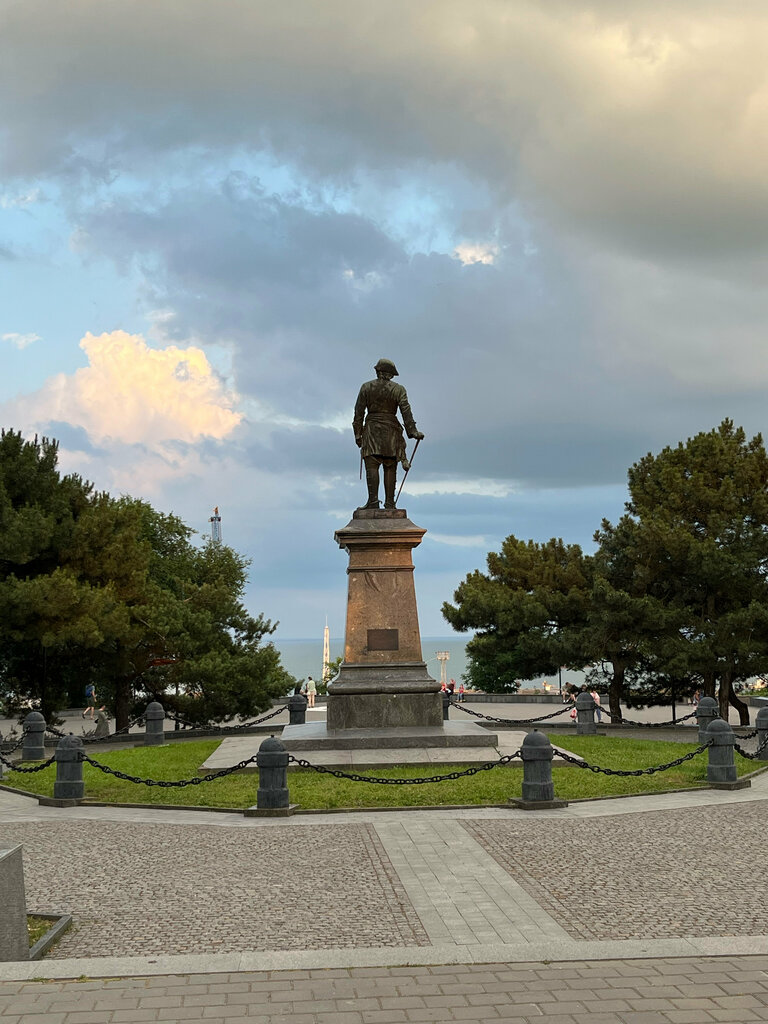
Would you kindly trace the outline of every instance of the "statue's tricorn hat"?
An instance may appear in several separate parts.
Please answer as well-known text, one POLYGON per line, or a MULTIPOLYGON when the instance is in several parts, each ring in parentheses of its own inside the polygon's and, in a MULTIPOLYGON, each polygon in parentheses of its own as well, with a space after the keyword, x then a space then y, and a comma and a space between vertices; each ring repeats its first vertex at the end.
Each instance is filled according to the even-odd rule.
POLYGON ((395 364, 391 360, 384 358, 380 358, 374 368, 377 371, 382 370, 395 376, 399 375, 395 364))

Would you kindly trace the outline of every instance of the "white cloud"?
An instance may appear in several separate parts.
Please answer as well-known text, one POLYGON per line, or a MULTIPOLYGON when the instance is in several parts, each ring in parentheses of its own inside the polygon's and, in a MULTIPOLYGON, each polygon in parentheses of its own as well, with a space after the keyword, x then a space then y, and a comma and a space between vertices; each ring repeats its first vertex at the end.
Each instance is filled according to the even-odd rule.
POLYGON ((464 265, 477 263, 486 264, 493 264, 498 257, 500 252, 498 244, 489 242, 483 243, 479 243, 463 242, 456 246, 453 255, 460 260, 464 265))
POLYGON ((433 494, 474 495, 492 498, 505 498, 516 490, 512 484, 504 481, 489 479, 466 479, 458 478, 412 482, 409 476, 404 488, 404 492, 421 496, 433 494))
POLYGON ((21 333, 11 332, 2 335, 2 340, 10 343, 20 350, 24 349, 36 341, 40 340, 40 336, 34 333, 21 333))
POLYGON ((89 365, 70 374, 59 374, 49 379, 38 391, 7 404, 4 412, 24 424, 58 421, 83 428, 92 439, 100 443, 110 440, 153 448, 166 442, 195 442, 207 437, 220 440, 231 434, 243 418, 233 407, 238 397, 228 390, 212 369, 204 352, 199 347, 151 349, 141 336, 114 331, 97 336, 87 333, 79 344, 89 359, 89 365))
POLYGON ((484 535, 452 535, 429 532, 426 539, 430 539, 434 542, 454 547, 468 547, 472 548, 477 547, 487 551, 488 545, 488 538, 484 535))

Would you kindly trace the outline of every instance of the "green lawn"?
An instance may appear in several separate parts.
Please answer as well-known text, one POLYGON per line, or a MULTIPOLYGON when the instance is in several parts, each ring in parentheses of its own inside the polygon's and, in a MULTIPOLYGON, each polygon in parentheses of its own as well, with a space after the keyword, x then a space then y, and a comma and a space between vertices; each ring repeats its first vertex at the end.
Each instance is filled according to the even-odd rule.
MULTIPOLYGON (((307 808, 410 806, 449 804, 497 804, 521 795, 522 768, 518 763, 454 780, 418 785, 378 785, 351 781, 309 771, 289 772, 291 801, 307 808)), ((178 788, 149 787, 119 780, 86 764, 84 774, 86 799, 118 803, 146 803, 243 808, 256 804, 257 774, 235 775, 208 783, 178 788)), ((555 795, 565 800, 689 788, 706 784, 706 753, 680 766, 655 775, 624 778, 608 776, 573 767, 554 767, 555 795)), ((696 745, 603 736, 587 737, 554 736, 549 738, 590 763, 616 769, 633 769, 666 763, 694 749, 696 745)), ((160 748, 137 748, 99 754, 95 759, 111 767, 139 777, 172 780, 196 777, 198 768, 218 745, 217 739, 179 743, 160 748)), ((4 784, 52 797, 56 769, 52 767, 33 775, 7 771, 4 784)), ((463 770, 463 766, 439 765, 430 768, 403 766, 362 771, 357 774, 388 778, 416 778, 463 770)), ((736 755, 737 770, 741 776, 760 765, 736 755)))

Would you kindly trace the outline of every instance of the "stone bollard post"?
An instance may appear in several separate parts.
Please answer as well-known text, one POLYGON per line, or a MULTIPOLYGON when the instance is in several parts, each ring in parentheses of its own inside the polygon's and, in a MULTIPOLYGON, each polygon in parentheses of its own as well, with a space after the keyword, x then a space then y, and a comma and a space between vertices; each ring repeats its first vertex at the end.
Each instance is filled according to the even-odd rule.
POLYGON ((444 693, 442 699, 443 721, 449 721, 449 712, 451 701, 450 696, 446 693, 444 693))
POLYGON ((290 809, 289 794, 287 780, 287 771, 289 760, 288 752, 280 740, 272 735, 262 742, 257 753, 257 765, 259 773, 259 786, 257 796, 257 812, 269 814, 288 814, 290 809))
POLYGON ((55 754, 56 762, 56 777, 53 794, 55 800, 75 801, 80 802, 84 796, 83 763, 80 759, 80 754, 83 748, 81 737, 70 734, 61 738, 57 745, 55 754))
POLYGON ((762 761, 768 761, 768 731, 768 705, 760 708, 756 717, 757 739, 757 748, 759 752, 757 755, 757 760, 762 761))
POLYGON ((164 726, 165 714, 163 706, 158 702, 154 701, 149 703, 145 711, 146 726, 145 733, 144 745, 162 745, 164 742, 164 726))
POLYGON ((103 739, 109 737, 110 733, 109 726, 109 718, 105 710, 100 709, 95 712, 95 728, 94 739, 103 739))
POLYGON ((289 725, 304 725, 306 721, 306 712, 308 705, 308 698, 300 693, 291 695, 288 699, 287 705, 289 710, 289 725))
POLYGON ((698 740, 699 744, 705 743, 708 737, 707 734, 708 728, 712 721, 719 718, 719 706, 716 700, 712 697, 705 696, 701 698, 696 710, 696 716, 698 728, 698 740))
POLYGON ((44 716, 40 712, 32 711, 25 717, 23 725, 25 732, 22 750, 22 761, 41 761, 46 759, 44 743, 46 724, 44 716))
POLYGON ((593 735, 597 733, 597 726, 595 722, 595 703, 590 693, 586 692, 580 692, 576 699, 577 721, 576 735, 593 735))
POLYGON ((25 891, 22 855, 22 846, 1 842, 0 847, 0 905, 2 905, 2 924, 0 928, 0 962, 29 961, 29 937, 27 926, 25 891))
POLYGON ((717 717, 710 725, 707 731, 707 739, 713 740, 713 744, 708 749, 709 758, 707 772, 707 782, 713 787, 731 789, 746 788, 751 785, 749 780, 739 780, 735 764, 735 754, 734 747, 736 739, 729 723, 717 717))
POLYGON ((520 800, 509 801, 520 809, 536 809, 568 806, 567 802, 555 799, 552 771, 553 749, 546 735, 535 729, 527 734, 520 749, 523 765, 522 796, 520 800))

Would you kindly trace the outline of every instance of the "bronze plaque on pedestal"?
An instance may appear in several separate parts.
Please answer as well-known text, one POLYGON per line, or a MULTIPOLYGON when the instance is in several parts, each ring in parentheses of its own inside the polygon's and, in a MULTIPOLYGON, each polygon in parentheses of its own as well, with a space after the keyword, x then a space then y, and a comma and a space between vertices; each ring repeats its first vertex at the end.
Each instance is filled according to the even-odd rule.
POLYGON ((395 651, 399 650, 399 633, 398 629, 367 629, 367 647, 369 651, 395 651))

